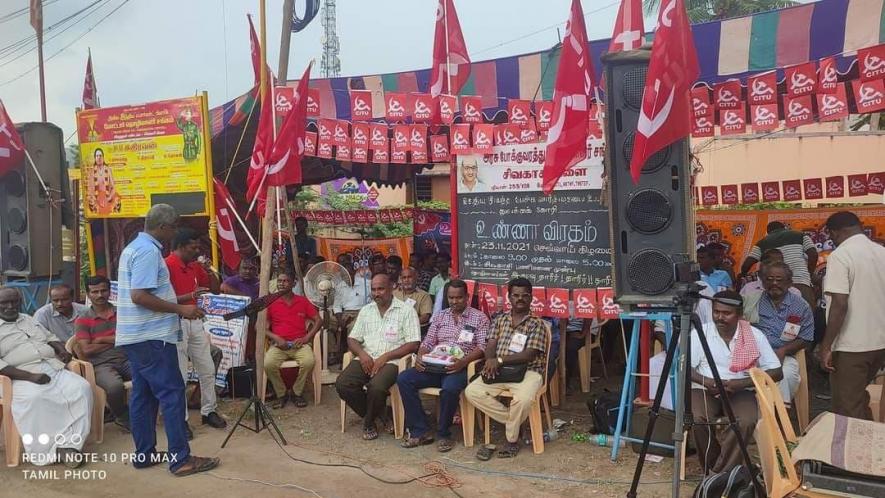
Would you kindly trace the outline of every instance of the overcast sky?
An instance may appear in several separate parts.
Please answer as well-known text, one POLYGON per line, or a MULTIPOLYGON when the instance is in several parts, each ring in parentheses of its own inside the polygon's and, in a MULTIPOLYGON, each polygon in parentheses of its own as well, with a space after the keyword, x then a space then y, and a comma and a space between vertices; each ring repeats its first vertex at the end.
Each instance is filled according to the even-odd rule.
MULTIPOLYGON (((121 105, 193 95, 195 91, 208 90, 211 106, 219 105, 249 90, 252 80, 246 13, 253 13, 258 30, 258 0, 101 0, 87 15, 62 33, 60 28, 45 34, 47 118, 64 129, 66 138, 74 131, 74 107, 80 106, 87 53, 91 47, 99 97, 103 106, 121 105), (96 25, 102 19, 121 4, 121 8, 96 25)), ((337 0, 337 20, 342 76, 382 73, 425 68, 430 65, 437 0, 337 0)), ((519 54, 549 48, 558 41, 556 27, 564 27, 571 0, 455 0, 467 46, 474 61, 519 54)), ((15 122, 40 120, 38 78, 36 69, 14 82, 6 83, 37 66, 36 42, 32 41, 12 53, 6 48, 33 35, 27 14, 2 22, 4 15, 28 6, 28 0, 0 0, 0 96, 15 122)), ((321 50, 321 12, 308 28, 292 36, 289 79, 299 76, 310 59, 315 58, 318 77, 321 50)), ((589 39, 610 37, 619 1, 612 0, 583 0, 589 39)), ((279 58, 282 0, 267 0, 268 62, 276 73, 279 58)), ((95 0, 44 0, 44 26, 49 26, 93 3, 95 0)), ((303 13, 303 0, 296 0, 296 11, 303 13)))

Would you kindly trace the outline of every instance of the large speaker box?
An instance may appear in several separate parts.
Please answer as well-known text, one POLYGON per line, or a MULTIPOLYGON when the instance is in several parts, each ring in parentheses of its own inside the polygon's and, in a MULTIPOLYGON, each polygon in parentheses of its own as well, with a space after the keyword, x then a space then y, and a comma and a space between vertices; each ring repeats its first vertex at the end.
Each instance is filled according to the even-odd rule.
MULTIPOLYGON (((62 269, 61 208, 52 206, 33 168, 26 159, 0 178, 0 245, 0 266, 5 276, 37 278, 58 275, 62 269)), ((46 185, 60 206, 68 189, 64 182, 66 167, 61 129, 50 123, 25 123, 17 126, 17 130, 46 185)))
POLYGON ((687 138, 673 144, 650 157, 643 167, 639 182, 633 183, 629 168, 651 50, 641 49, 604 56, 606 87, 606 163, 608 175, 613 278, 616 301, 623 306, 645 305, 670 306, 674 304, 676 277, 675 265, 693 260, 695 233, 691 194, 691 168, 687 138))

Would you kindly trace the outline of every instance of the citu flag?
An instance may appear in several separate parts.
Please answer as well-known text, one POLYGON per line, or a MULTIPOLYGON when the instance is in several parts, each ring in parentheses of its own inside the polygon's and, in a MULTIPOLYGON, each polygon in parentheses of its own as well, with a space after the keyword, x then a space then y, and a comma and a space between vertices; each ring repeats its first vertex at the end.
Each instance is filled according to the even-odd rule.
POLYGON ((82 99, 83 109, 91 109, 99 107, 99 102, 97 94, 97 88, 94 75, 90 50, 87 62, 82 99))
POLYGON ((678 140, 689 135, 692 126, 690 118, 692 111, 690 91, 699 74, 699 67, 690 25, 683 0, 662 0, 652 50, 634 142, 630 168, 634 183, 638 182, 642 168, 648 158, 678 140))
MULTIPOLYGON (((247 201, 254 207, 257 203, 258 211, 263 215, 266 197, 266 183, 267 163, 274 141, 274 130, 272 86, 272 75, 265 65, 266 72, 264 98, 261 99, 259 122, 250 162, 250 168, 247 174, 247 201), (252 201, 257 197, 257 202, 252 201)), ((249 17, 253 69, 256 80, 256 85, 260 87, 261 77, 261 70, 260 43, 252 25, 251 17, 249 17)))
POLYGON ((218 234, 218 240, 222 255, 222 259, 224 263, 230 270, 238 270, 241 260, 241 256, 234 228, 234 216, 232 212, 236 207, 229 192, 224 183, 213 177, 214 185, 214 192, 216 219, 216 226, 218 234))
POLYGON ((296 87, 293 108, 287 115, 283 122, 268 159, 267 176, 267 185, 272 186, 284 186, 302 183, 302 178, 301 160, 304 154, 305 148, 304 141, 306 129, 308 84, 310 79, 310 72, 312 63, 309 63, 296 87))
POLYGON ((23 143, 1 100, 0 103, 0 176, 4 175, 18 165, 24 160, 25 152, 23 143))
POLYGON ((254 78, 254 86, 259 86, 261 77, 260 73, 261 69, 260 42, 254 27, 251 16, 247 14, 248 22, 249 20, 250 36, 250 47, 254 78))
POLYGON ((644 34, 642 0, 621 0, 620 6, 616 20, 615 25, 608 52, 613 53, 628 50, 634 50, 640 48, 643 42, 644 34))
POLYGON ((570 16, 566 26, 554 87, 553 104, 553 113, 547 141, 546 156, 543 171, 543 192, 549 195, 553 190, 559 178, 573 165, 586 158, 586 145, 588 133, 588 111, 590 107, 590 96, 594 83, 594 71, 591 62, 582 8, 579 0, 572 0, 570 16))
POLYGON ((470 60, 456 11, 452 0, 439 0, 436 15, 436 22, 430 83, 430 91, 431 97, 437 97, 442 94, 457 95, 469 77, 470 71, 470 60), (451 88, 449 84, 451 80, 451 88))

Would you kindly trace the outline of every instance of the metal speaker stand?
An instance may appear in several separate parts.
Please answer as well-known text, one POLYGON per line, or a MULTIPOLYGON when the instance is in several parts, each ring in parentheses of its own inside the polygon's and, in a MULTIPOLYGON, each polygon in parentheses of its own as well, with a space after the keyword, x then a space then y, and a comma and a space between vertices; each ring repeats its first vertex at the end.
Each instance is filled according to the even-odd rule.
POLYGON ((285 446, 287 442, 275 421, 270 411, 258 394, 258 372, 254 371, 252 377, 252 394, 249 401, 231 428, 221 445, 223 449, 239 426, 258 434, 265 428, 269 428, 269 432, 272 438, 277 439, 285 446), (242 422, 246 415, 254 407, 254 425, 242 422))

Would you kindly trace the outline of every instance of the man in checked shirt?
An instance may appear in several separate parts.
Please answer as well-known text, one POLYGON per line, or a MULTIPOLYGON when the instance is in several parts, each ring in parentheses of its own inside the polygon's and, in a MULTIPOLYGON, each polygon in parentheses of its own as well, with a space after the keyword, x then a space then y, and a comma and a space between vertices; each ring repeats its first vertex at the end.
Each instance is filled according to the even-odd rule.
POLYGON ((482 358, 490 320, 481 312, 468 306, 467 284, 462 280, 453 280, 448 283, 447 296, 449 307, 441 311, 431 326, 416 355, 415 367, 404 371, 399 375, 397 382, 405 411, 405 423, 410 436, 401 444, 405 449, 433 443, 435 437, 430 433, 418 390, 431 387, 441 388, 439 406, 438 441, 438 452, 449 452, 454 444, 450 429, 458 407, 461 393, 467 385, 467 366, 471 362, 482 358), (445 373, 429 372, 422 358, 439 345, 460 348, 464 355, 461 359, 445 367, 445 373))

